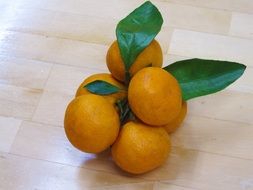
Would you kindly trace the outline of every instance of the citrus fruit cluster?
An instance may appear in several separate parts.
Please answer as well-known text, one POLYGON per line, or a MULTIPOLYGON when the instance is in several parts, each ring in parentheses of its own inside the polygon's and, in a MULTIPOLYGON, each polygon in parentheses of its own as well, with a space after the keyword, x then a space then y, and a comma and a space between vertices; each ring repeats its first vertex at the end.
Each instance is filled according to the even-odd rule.
POLYGON ((111 74, 103 73, 93 75, 85 79, 81 84, 77 90, 75 99, 71 101, 66 110, 64 125, 66 134, 70 142, 77 148, 82 151, 92 153, 98 153, 103 151, 108 148, 111 148, 112 156, 117 165, 124 170, 131 173, 138 174, 149 171, 159 166, 167 160, 171 147, 171 142, 168 134, 176 130, 183 120, 186 114, 186 102, 182 101, 181 90, 177 81, 173 76, 161 68, 163 57, 161 47, 157 41, 153 40, 150 44, 137 58, 130 70, 131 79, 128 84, 124 84, 125 78, 125 71, 123 61, 122 61, 117 41, 113 42, 107 53, 106 62, 111 74), (100 95, 91 92, 87 86, 95 81, 102 81, 118 88, 118 92, 100 95), (122 107, 118 106, 120 102, 127 105, 122 107), (129 117, 123 116, 126 113, 129 117))
POLYGON ((107 149, 111 150, 113 160, 122 169, 130 173, 137 174, 145 173, 158 167, 164 163, 169 155, 171 148, 171 144, 169 134, 175 131, 182 124, 187 112, 187 100, 201 96, 217 92, 225 88, 239 78, 245 70, 246 66, 239 63, 217 60, 191 59, 179 61, 162 68, 163 56, 161 48, 155 37, 160 30, 163 22, 162 16, 158 9, 148 0, 118 23, 116 30, 117 39, 110 47, 107 52, 106 61, 110 73, 102 73, 93 75, 85 79, 81 84, 77 90, 75 99, 70 102, 65 113, 64 126, 67 137, 74 147, 84 152, 93 153, 99 153, 107 149))

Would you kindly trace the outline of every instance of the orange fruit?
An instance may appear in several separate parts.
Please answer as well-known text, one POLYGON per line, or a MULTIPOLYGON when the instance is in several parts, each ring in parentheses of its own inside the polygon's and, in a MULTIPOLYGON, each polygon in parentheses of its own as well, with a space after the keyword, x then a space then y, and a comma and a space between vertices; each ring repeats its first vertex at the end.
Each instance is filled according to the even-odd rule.
MULTIPOLYGON (((157 67, 161 67, 163 62, 163 56, 161 48, 159 44, 156 40, 153 40, 138 56, 131 67, 129 71, 131 76, 132 76, 137 72, 143 68, 148 66, 157 67)), ((122 59, 117 41, 114 41, 107 52, 106 59, 107 66, 110 71, 114 77, 120 81, 124 81, 125 79, 125 69, 124 64, 122 59)))
POLYGON ((136 73, 130 82, 128 92, 128 98, 129 104, 132 110, 136 116, 144 122, 150 125, 160 126, 165 125, 173 120, 179 113, 181 109, 182 101, 181 90, 179 85, 176 79, 170 74, 161 68, 153 67, 147 67, 136 73))
POLYGON ((109 83, 123 90, 120 91, 120 92, 112 94, 106 95, 104 95, 105 98, 112 103, 116 103, 117 100, 121 100, 126 97, 126 89, 124 85, 113 78, 111 74, 103 73, 98 73, 100 74, 95 74, 90 76, 87 78, 82 82, 77 90, 76 95, 76 97, 87 94, 91 94, 84 86, 96 80, 101 80, 109 83))
POLYGON ((92 94, 88 94, 86 95, 80 96, 71 101, 67 108, 65 113, 64 124, 65 132, 67 137, 73 146, 82 151, 92 153, 98 153, 108 148, 116 139, 118 135, 120 124, 119 117, 113 105, 104 98, 104 97, 92 94))
POLYGON ((163 164, 166 160, 168 156, 171 149, 171 144, 169 136, 164 128, 160 127, 151 127, 147 125, 141 123, 133 122, 127 122, 122 128, 120 132, 119 136, 115 142, 112 147, 112 155, 113 159, 120 168, 130 173, 137 174, 145 173, 158 167, 163 164))
POLYGON ((164 126, 167 132, 170 133, 174 132, 175 131, 179 128, 185 117, 187 112, 187 102, 183 101, 181 110, 179 114, 180 115, 177 115, 174 119, 164 126))

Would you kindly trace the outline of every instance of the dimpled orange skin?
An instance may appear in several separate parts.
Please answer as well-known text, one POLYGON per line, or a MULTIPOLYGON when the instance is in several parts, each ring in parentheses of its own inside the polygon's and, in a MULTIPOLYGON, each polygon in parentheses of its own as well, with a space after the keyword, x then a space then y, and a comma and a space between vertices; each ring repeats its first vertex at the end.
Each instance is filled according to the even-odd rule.
POLYGON ((100 96, 91 94, 80 96, 71 101, 66 110, 64 122, 64 126, 67 137, 73 146, 80 150, 84 152, 95 153, 101 152, 106 149, 112 144, 113 144, 117 137, 118 136, 120 124, 119 117, 113 105, 104 98, 100 96))
MULTIPOLYGON (((129 71, 131 76, 132 76, 137 72, 143 68, 152 65, 152 67, 161 67, 163 62, 163 56, 161 48, 159 44, 156 40, 153 40, 150 44, 150 45, 145 48, 138 56, 131 67, 129 71)), ((125 69, 124 64, 122 60, 119 48, 117 41, 114 41, 110 47, 107 53, 106 60, 107 66, 110 71, 114 77, 120 81, 124 81, 125 79, 125 69)))
POLYGON ((178 129, 184 120, 185 117, 187 113, 187 102, 183 101, 181 110, 178 116, 175 117, 177 118, 175 118, 169 123, 164 126, 165 130, 169 133, 173 133, 174 132, 178 129))
POLYGON ((149 67, 143 69, 136 74, 135 75, 130 82, 128 92, 128 99, 130 107, 137 117, 147 124, 157 126, 165 125, 173 120, 179 113, 181 109, 182 101, 181 90, 177 81, 173 76, 161 68, 149 67))
POLYGON ((125 171, 134 174, 141 174, 152 170, 158 167, 163 164, 166 160, 170 152, 171 148, 171 144, 169 136, 163 127, 152 127, 141 123, 131 122, 127 122, 122 128, 118 138, 112 147, 112 155, 113 159, 118 166, 125 171))
POLYGON ((75 96, 77 97, 83 95, 88 94, 92 94, 85 88, 84 87, 85 85, 96 80, 102 80, 111 84, 118 87, 118 88, 123 89, 123 90, 117 93, 112 94, 108 95, 104 95, 103 97, 104 97, 113 104, 117 102, 117 100, 121 100, 126 97, 126 89, 124 85, 113 78, 111 74, 105 73, 98 73, 100 74, 95 74, 90 76, 83 81, 80 85, 77 91, 75 96))

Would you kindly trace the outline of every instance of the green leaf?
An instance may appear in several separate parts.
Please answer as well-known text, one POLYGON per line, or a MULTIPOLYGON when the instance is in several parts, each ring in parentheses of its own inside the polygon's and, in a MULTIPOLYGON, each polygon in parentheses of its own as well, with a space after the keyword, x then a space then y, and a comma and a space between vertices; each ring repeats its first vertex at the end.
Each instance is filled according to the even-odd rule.
POLYGON ((172 74, 178 81, 181 87, 184 100, 188 100, 192 98, 209 94, 217 92, 225 88, 229 85, 235 81, 243 74, 246 67, 245 65, 233 62, 212 60, 194 59, 189 59, 187 60, 179 61, 167 66, 164 69, 172 74))
POLYGON ((118 23, 116 30, 117 39, 122 58, 124 62, 125 66, 126 72, 128 72, 131 66, 139 54, 146 48, 159 32, 161 28, 163 21, 161 14, 157 8, 149 1, 147 1, 139 7, 118 23))
POLYGON ((116 103, 117 106, 119 110, 120 119, 121 123, 123 120, 124 112, 126 111, 124 111, 127 104, 127 99, 122 99, 124 100, 118 100, 116 103))
POLYGON ((107 82, 100 80, 96 80, 84 86, 84 88, 86 88, 89 92, 100 95, 107 95, 119 92, 121 90, 118 87, 111 84, 107 82))
POLYGON ((124 100, 120 100, 116 102, 116 104, 119 110, 120 120, 120 121, 122 125, 129 120, 135 120, 135 117, 132 111, 131 110, 130 105, 129 107, 128 100, 126 99, 122 99, 124 100))

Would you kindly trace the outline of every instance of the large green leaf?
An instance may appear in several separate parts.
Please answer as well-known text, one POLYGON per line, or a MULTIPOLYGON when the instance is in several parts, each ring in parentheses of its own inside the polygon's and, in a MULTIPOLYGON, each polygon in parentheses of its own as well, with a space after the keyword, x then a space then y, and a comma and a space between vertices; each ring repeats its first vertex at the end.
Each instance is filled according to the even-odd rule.
POLYGON ((189 59, 187 60, 179 61, 172 64, 164 68, 164 69, 172 74, 178 81, 181 87, 183 95, 183 100, 188 100, 192 98, 209 94, 214 93, 221 90, 225 88, 239 78, 243 73, 246 68, 245 65, 233 62, 212 60, 194 59, 189 59))
POLYGON ((100 95, 107 95, 119 92, 121 90, 118 87, 111 84, 105 81, 100 80, 96 80, 84 86, 84 88, 86 88, 89 92, 100 95))
POLYGON ((159 32, 161 28, 163 21, 162 17, 158 9, 149 1, 147 1, 139 7, 118 23, 116 30, 117 39, 122 58, 124 62, 126 71, 127 72, 139 54, 146 48, 159 32))

